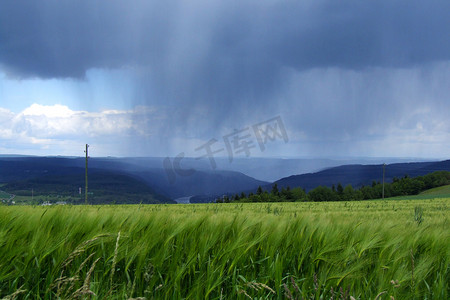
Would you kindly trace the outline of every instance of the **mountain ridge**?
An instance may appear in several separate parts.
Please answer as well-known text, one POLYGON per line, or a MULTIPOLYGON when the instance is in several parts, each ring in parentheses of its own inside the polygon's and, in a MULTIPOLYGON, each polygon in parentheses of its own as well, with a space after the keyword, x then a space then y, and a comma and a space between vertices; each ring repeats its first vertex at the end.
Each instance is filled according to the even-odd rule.
MULTIPOLYGON (((336 167, 332 167, 318 172, 294 175, 279 179, 271 184, 264 187, 266 190, 276 183, 281 188, 292 187, 301 187, 308 191, 320 185, 330 187, 339 183, 343 185, 351 184, 354 187, 359 187, 370 184, 374 181, 382 181, 383 177, 383 164, 366 165, 358 164, 344 165, 336 167)), ((437 162, 419 162, 401 163, 387 164, 385 167, 385 182, 391 181, 396 177, 402 177, 406 175, 413 177, 420 176, 439 170, 450 171, 450 159, 437 162)))

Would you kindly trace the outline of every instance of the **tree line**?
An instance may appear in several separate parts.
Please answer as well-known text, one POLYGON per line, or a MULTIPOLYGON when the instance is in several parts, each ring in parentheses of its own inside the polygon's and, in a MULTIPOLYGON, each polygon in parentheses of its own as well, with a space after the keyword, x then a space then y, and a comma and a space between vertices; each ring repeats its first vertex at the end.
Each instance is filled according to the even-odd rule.
MULTIPOLYGON (((289 186, 279 189, 276 183, 272 186, 271 192, 264 190, 260 185, 256 192, 247 194, 243 192, 234 196, 226 195, 220 198, 217 198, 215 202, 219 203, 242 202, 299 202, 310 201, 314 202, 329 201, 348 201, 378 199, 383 197, 383 184, 379 182, 373 181, 371 185, 363 186, 356 189, 350 183, 344 187, 340 182, 330 187, 323 186, 319 186, 307 192, 300 187, 290 188, 289 186)), ((425 190, 441 186, 450 184, 450 172, 446 171, 437 171, 426 175, 412 178, 407 175, 401 178, 394 177, 392 182, 384 184, 384 197, 390 197, 416 195, 425 190)))

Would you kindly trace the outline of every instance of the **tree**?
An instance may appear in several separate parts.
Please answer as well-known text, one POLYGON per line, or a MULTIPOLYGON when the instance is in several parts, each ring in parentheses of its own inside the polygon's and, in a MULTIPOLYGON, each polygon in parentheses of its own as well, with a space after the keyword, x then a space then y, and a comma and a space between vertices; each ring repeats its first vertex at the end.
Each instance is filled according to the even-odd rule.
POLYGON ((343 189, 342 197, 341 201, 342 200, 348 201, 355 200, 355 193, 353 187, 349 184, 343 189))
POLYGON ((309 192, 308 195, 309 199, 314 202, 331 201, 336 201, 339 199, 337 195, 329 188, 324 186, 319 186, 309 192))
POLYGON ((256 193, 257 195, 261 195, 263 192, 262 188, 263 187, 259 186, 256 193))
POLYGON ((275 196, 279 196, 279 192, 278 187, 276 182, 272 187, 272 189, 271 194, 275 196))
POLYGON ((261 202, 261 196, 259 195, 255 195, 251 193, 251 195, 250 193, 248 197, 249 201, 250 202, 261 202))
POLYGON ((281 200, 286 201, 294 201, 294 197, 292 192, 289 186, 285 189, 286 188, 282 188, 281 195, 284 198, 281 200))
POLYGON ((337 193, 340 195, 342 195, 344 190, 342 184, 340 183, 338 183, 337 189, 337 193))
POLYGON ((292 189, 292 196, 294 201, 306 201, 307 199, 307 195, 304 189, 303 189, 299 187, 292 189))

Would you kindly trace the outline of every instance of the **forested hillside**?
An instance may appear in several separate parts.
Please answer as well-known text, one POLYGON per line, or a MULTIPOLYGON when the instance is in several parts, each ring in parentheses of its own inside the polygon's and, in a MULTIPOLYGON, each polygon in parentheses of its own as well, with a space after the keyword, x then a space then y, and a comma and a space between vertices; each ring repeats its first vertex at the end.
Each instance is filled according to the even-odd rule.
MULTIPOLYGON (((383 183, 374 181, 370 186, 363 186, 358 189, 354 188, 349 184, 344 187, 341 183, 333 184, 331 188, 324 186, 319 186, 311 190, 307 193, 302 187, 283 187, 280 190, 276 182, 272 187, 271 192, 265 191, 260 186, 256 192, 246 195, 245 193, 237 194, 231 197, 227 196, 216 199, 216 202, 284 202, 307 201, 319 202, 324 201, 346 201, 361 200, 378 199, 383 197, 383 183)), ((423 191, 434 188, 450 184, 450 172, 446 171, 438 171, 426 175, 413 178, 406 176, 399 178, 395 178, 389 183, 384 183, 384 198, 400 196, 416 195, 423 191)))

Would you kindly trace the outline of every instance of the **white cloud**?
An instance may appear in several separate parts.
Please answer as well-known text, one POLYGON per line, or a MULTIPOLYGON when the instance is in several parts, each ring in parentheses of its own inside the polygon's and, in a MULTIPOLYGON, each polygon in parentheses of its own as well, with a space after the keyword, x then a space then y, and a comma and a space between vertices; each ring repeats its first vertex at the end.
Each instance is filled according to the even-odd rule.
POLYGON ((62 137, 66 138, 83 137, 96 137, 104 135, 123 135, 136 133, 135 127, 139 124, 133 124, 134 115, 140 113, 136 111, 116 110, 110 110, 99 112, 75 111, 66 106, 57 104, 52 106, 46 106, 37 104, 33 104, 12 118, 11 122, 12 126, 12 130, 18 134, 25 134, 29 136, 40 138, 57 138, 62 137))
POLYGON ((71 116, 77 113, 73 111, 66 106, 64 105, 56 104, 52 106, 41 105, 39 104, 34 103, 29 107, 24 110, 23 110, 21 114, 25 116, 44 116, 48 118, 66 118, 71 116))
POLYGON ((128 138, 136 138, 149 136, 145 130, 151 120, 151 116, 155 109, 148 107, 140 107, 133 110, 106 110, 98 112, 76 111, 71 109, 67 106, 58 104, 52 105, 41 105, 35 103, 16 114, 4 108, 0 108, 0 139, 2 152, 8 153, 22 153, 24 149, 30 149, 33 155, 40 150, 46 150, 48 154, 72 155, 73 148, 90 141, 111 149, 111 151, 104 149, 105 154, 112 155, 120 155, 116 150, 128 138))

